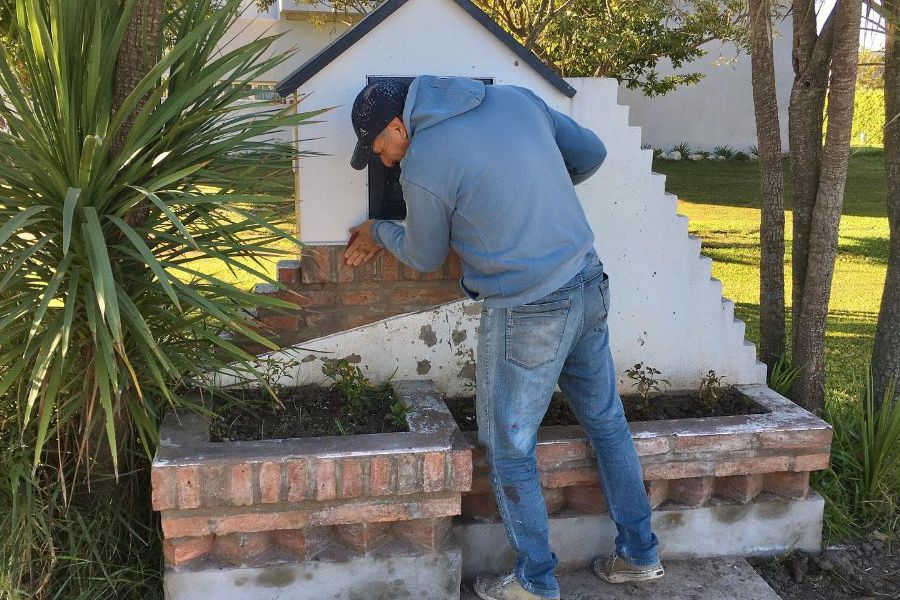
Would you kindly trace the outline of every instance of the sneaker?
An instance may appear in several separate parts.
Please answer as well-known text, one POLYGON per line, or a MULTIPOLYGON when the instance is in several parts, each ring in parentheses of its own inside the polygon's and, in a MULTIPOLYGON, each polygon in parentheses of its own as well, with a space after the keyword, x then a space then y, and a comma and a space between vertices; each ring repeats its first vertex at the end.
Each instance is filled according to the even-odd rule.
POLYGON ((593 561, 593 570, 597 577, 606 582, 614 584, 649 581, 661 578, 665 574, 661 563, 649 566, 641 566, 635 565, 615 552, 610 558, 598 558, 593 561))
POLYGON ((474 590, 477 596, 483 600, 544 600, 543 597, 533 594, 524 589, 518 582, 514 574, 511 573, 503 576, 483 577, 477 577, 474 587, 474 590))

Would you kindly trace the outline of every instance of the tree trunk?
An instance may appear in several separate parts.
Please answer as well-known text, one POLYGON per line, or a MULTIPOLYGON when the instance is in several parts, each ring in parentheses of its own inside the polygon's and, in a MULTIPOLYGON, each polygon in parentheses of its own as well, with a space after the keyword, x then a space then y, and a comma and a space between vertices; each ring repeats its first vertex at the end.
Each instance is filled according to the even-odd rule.
POLYGON ((900 3, 895 0, 884 1, 886 35, 884 88, 885 102, 885 134, 884 139, 887 205, 890 234, 890 249, 887 273, 881 304, 872 359, 872 366, 875 383, 876 401, 880 403, 884 396, 884 391, 891 377, 900 377, 900 116, 900 38, 897 29, 900 18, 900 3))
POLYGON ((838 0, 834 12, 834 37, 831 52, 828 104, 828 128, 818 178, 818 183, 809 223, 805 264, 796 262, 798 257, 794 257, 795 265, 804 268, 803 286, 799 291, 800 308, 793 307, 799 317, 795 323, 794 362, 805 366, 794 387, 795 397, 807 409, 820 414, 824 405, 824 347, 826 322, 838 240, 838 230, 846 181, 853 114, 859 42, 858 33, 861 14, 861 3, 857 0, 838 0))
POLYGON ((761 225, 760 230, 761 250, 760 297, 760 358, 767 366, 769 373, 785 348, 784 241, 784 198, 780 128, 775 81, 772 39, 772 24, 769 0, 750 0, 751 25, 750 29, 752 84, 760 166, 761 225))

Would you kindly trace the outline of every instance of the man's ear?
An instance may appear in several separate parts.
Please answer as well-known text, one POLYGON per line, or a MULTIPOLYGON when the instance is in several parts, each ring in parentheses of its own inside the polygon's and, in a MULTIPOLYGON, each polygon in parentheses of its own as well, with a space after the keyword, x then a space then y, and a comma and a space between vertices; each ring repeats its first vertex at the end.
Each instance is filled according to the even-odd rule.
POLYGON ((400 117, 394 117, 389 124, 389 127, 393 128, 405 138, 409 137, 404 124, 400 117))

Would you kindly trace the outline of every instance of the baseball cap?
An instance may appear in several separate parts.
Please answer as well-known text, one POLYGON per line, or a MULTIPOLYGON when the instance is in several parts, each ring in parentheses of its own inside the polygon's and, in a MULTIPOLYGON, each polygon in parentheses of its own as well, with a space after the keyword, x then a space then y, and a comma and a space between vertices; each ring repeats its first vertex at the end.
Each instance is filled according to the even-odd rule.
POLYGON ((359 93, 354 102, 351 118, 354 129, 358 139, 351 161, 351 166, 357 170, 362 170, 368 165, 372 152, 372 144, 376 138, 394 118, 402 116, 409 84, 397 79, 383 79, 368 85, 359 93))

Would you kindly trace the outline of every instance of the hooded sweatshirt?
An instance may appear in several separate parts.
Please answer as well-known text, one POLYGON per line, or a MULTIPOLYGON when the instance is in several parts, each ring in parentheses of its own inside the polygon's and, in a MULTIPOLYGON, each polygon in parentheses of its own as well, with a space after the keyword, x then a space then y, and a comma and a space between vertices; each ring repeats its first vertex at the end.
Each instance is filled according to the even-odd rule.
POLYGON ((391 221, 376 221, 372 229, 373 239, 410 267, 421 272, 435 271, 445 260, 450 246, 460 255, 463 271, 461 287, 471 299, 484 300, 486 306, 500 308, 530 303, 560 288, 584 268, 587 253, 593 248, 594 236, 573 187, 591 176, 603 162, 607 151, 597 136, 565 115, 554 110, 530 90, 516 86, 488 85, 468 78, 421 76, 411 82, 402 118, 411 142, 401 165, 400 181, 408 211, 404 226, 391 221))

